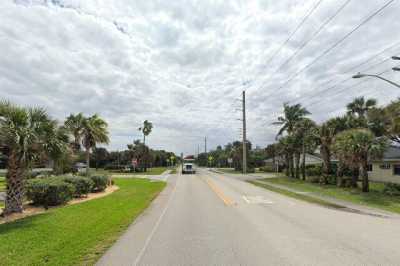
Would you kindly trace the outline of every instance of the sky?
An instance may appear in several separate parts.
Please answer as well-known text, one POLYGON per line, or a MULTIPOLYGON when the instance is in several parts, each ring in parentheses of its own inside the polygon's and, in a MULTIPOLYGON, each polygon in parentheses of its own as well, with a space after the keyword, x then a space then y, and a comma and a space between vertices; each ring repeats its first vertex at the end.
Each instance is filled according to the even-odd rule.
POLYGON ((400 62, 389 59, 394 55, 400 55, 400 39, 399 0, 280 0, 237 0, 177 0, 173 1, 157 0, 0 0, 0 94, 2 98, 23 106, 42 106, 61 123, 71 113, 98 114, 108 122, 111 140, 108 150, 121 150, 141 136, 138 129, 146 118, 155 126, 147 141, 152 148, 192 154, 204 150, 204 136, 209 149, 241 138, 241 91, 246 90, 247 134, 253 145, 262 147, 274 141, 278 128, 271 124, 281 114, 283 103, 300 103, 312 113, 310 117, 319 122, 344 112, 346 104, 355 97, 363 96, 376 98, 381 106, 400 96, 398 89, 375 78, 351 79, 356 72, 379 73, 393 81, 400 81, 400 74, 390 70, 400 62))

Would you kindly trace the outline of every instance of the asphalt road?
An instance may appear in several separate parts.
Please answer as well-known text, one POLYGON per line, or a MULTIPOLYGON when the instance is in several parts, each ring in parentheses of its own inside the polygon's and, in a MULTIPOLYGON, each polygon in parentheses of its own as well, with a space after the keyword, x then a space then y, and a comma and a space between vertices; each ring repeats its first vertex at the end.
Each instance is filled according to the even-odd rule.
POLYGON ((282 265, 400 265, 400 219, 396 216, 389 218, 384 218, 330 209, 289 198, 252 185, 230 176, 200 170, 197 175, 171 175, 168 180, 168 186, 145 212, 101 259, 97 265, 282 265))

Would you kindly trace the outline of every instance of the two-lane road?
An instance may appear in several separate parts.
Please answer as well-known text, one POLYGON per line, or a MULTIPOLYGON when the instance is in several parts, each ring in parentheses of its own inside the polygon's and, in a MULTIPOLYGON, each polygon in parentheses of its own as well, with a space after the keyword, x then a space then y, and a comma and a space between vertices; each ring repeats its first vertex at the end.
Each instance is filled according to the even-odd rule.
POLYGON ((126 233, 105 255, 97 264, 102 265, 400 265, 400 218, 382 218, 329 209, 296 200, 265 190, 229 176, 209 172, 201 169, 197 175, 172 175, 169 179, 169 185, 146 212, 130 227, 126 233))

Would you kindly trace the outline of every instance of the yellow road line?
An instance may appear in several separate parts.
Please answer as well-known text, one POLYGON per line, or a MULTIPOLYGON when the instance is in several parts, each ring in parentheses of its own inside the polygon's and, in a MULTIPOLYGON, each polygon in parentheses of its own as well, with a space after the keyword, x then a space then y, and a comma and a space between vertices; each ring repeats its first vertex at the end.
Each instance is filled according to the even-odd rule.
POLYGON ((224 203, 227 206, 234 205, 234 202, 229 197, 225 196, 223 192, 209 179, 206 180, 207 183, 210 187, 224 203))

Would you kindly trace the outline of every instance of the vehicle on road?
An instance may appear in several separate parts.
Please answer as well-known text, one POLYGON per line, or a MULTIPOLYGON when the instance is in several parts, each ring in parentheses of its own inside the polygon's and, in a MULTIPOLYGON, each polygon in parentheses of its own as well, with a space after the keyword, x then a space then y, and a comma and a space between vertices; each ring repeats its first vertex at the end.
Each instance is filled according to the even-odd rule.
POLYGON ((194 174, 196 173, 195 166, 193 163, 184 163, 182 169, 182 174, 194 174))

